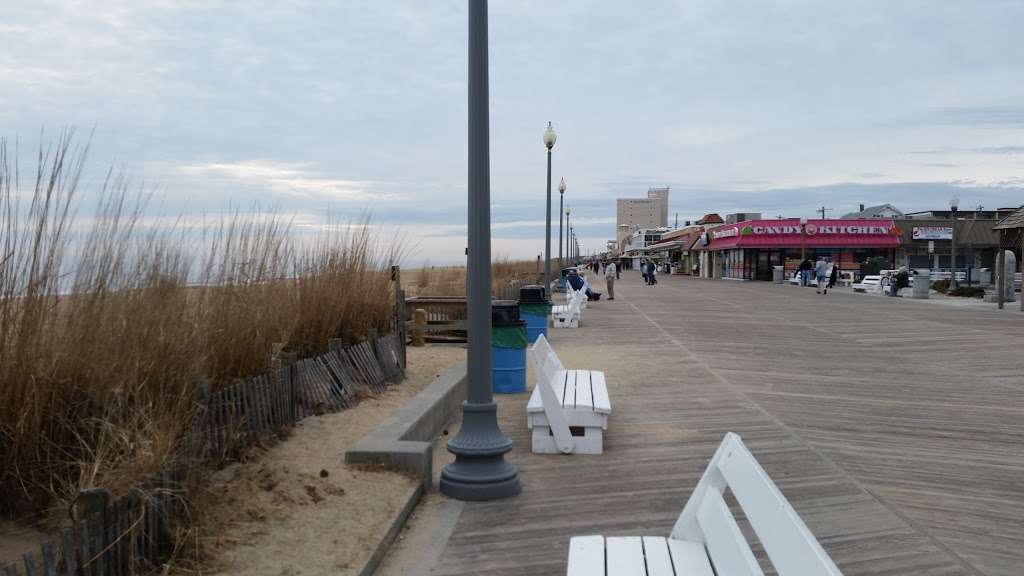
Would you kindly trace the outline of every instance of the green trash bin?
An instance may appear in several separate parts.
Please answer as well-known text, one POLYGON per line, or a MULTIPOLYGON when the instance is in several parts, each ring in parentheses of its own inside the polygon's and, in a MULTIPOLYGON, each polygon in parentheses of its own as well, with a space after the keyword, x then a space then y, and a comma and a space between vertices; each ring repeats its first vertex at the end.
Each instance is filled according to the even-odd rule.
POLYGON ((519 304, 515 301, 492 301, 492 389, 494 393, 514 394, 526 392, 526 368, 527 322, 519 318, 519 304))

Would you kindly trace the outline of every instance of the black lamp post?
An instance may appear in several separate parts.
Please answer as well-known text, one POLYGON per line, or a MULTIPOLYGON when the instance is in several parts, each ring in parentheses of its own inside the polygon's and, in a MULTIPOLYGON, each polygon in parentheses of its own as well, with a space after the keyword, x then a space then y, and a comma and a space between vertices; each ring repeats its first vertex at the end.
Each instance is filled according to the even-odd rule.
POLYGON ((559 251, 558 262, 560 270, 563 266, 563 231, 562 222, 563 220, 562 215, 564 199, 564 195, 566 188, 564 177, 563 177, 560 182, 558 189, 560 194, 560 200, 559 215, 560 219, 559 226, 559 251))
POLYGON ((955 193, 951 198, 950 202, 951 216, 951 274, 950 285, 955 289, 958 285, 956 275, 956 227, 959 198, 955 193))
POLYGON ((547 167, 546 190, 546 224, 545 247, 545 264, 544 283, 545 295, 550 289, 551 237, 551 173, 552 149, 556 141, 557 136, 550 121, 543 135, 543 140, 544 144, 547 149, 547 167))
POLYGON ((468 141, 468 333, 469 337, 467 399, 462 405, 463 419, 459 433, 448 442, 448 449, 457 458, 441 470, 440 491, 445 495, 462 500, 482 501, 510 497, 521 491, 517 467, 504 460, 504 454, 512 449, 512 441, 499 430, 496 416, 497 404, 493 401, 491 373, 491 284, 489 154, 488 41, 488 0, 469 0, 468 141))

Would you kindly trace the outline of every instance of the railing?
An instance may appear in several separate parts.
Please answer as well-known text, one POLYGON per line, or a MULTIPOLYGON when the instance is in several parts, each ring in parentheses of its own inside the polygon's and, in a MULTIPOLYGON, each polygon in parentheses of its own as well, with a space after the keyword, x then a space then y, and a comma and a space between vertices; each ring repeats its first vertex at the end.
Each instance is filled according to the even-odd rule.
MULTIPOLYGON (((467 338, 466 328, 467 312, 467 299, 463 296, 417 296, 406 299, 404 305, 405 310, 404 315, 407 330, 419 330, 424 332, 426 341, 443 342, 465 342, 467 338), (415 325, 415 310, 422 310, 427 314, 423 324, 415 325)), ((533 282, 531 278, 526 277, 513 280, 496 290, 494 298, 498 300, 518 300, 520 288, 533 282)))

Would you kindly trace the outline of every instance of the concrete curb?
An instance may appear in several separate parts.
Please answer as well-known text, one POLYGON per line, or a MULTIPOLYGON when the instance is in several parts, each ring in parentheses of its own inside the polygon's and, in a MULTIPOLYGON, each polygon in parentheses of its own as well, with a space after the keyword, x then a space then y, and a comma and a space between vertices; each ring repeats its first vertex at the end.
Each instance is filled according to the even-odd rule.
POLYGON ((436 379, 407 404, 378 425, 374 430, 359 440, 354 447, 345 454, 345 463, 381 465, 386 468, 411 473, 423 479, 423 488, 429 490, 433 480, 433 441, 456 413, 466 396, 467 367, 465 363, 459 363, 436 379))
POLYGON ((381 562, 403 528, 425 492, 424 484, 419 484, 409 497, 399 514, 395 516, 390 526, 384 536, 377 544, 374 552, 359 572, 358 576, 372 576, 379 566, 381 562))

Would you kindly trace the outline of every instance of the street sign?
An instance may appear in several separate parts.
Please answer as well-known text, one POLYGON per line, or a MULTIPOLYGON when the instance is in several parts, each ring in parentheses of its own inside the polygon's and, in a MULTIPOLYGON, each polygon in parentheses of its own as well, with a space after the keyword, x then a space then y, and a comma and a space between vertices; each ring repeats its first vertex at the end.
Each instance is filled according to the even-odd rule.
POLYGON ((953 227, 913 227, 912 232, 912 240, 952 240, 953 236, 953 227))

